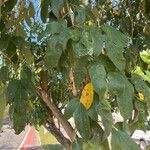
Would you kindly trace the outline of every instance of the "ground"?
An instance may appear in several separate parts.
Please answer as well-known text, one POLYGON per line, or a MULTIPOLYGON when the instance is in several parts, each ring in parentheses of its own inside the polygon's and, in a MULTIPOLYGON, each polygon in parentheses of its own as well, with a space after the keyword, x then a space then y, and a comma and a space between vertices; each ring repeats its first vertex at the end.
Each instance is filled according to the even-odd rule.
POLYGON ((25 130, 18 135, 16 135, 14 130, 11 128, 12 123, 10 120, 6 120, 2 123, 4 124, 2 128, 2 132, 0 134, 0 149, 9 150, 15 150, 19 149, 24 150, 42 150, 40 149, 47 150, 63 150, 62 146, 61 146, 55 138, 54 136, 53 136, 44 129, 43 126, 37 128, 37 131, 34 127, 28 126, 26 126, 25 130))

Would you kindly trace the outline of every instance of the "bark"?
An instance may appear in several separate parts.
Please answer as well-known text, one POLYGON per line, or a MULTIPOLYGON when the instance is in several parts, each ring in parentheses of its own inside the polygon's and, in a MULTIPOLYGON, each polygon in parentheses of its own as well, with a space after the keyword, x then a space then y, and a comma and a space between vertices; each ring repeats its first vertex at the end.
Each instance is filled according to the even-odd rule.
MULTIPOLYGON (((49 109, 58 120, 66 132, 72 143, 75 139, 76 134, 74 130, 68 121, 66 120, 65 119, 62 113, 58 108, 53 102, 52 98, 49 93, 48 80, 48 71, 41 71, 40 76, 39 88, 37 88, 37 92, 43 101, 49 109)), ((61 144, 62 140, 62 135, 64 135, 59 133, 58 135, 61 137, 56 136, 60 141, 61 144)), ((52 129, 50 126, 49 130, 53 132, 53 134, 55 134, 56 137, 55 131, 54 133, 52 129)), ((54 127, 56 132, 58 133, 58 131, 60 132, 58 129, 57 131, 57 126, 56 129, 54 125, 54 127)), ((66 141, 68 141, 67 140, 63 138, 65 142, 66 141)), ((69 143, 67 142, 65 143, 63 144, 69 143)))
POLYGON ((50 117, 46 125, 45 126, 45 127, 51 134, 55 136, 55 137, 58 141, 59 143, 63 145, 66 149, 67 150, 71 150, 71 144, 70 140, 65 137, 64 136, 61 131, 57 128, 54 122, 52 117, 50 117))
POLYGON ((73 96, 77 96, 78 92, 77 94, 77 89, 76 88, 74 76, 73 69, 71 68, 69 72, 69 76, 72 86, 72 92, 73 96))
POLYGON ((38 93, 47 106, 52 112, 53 114, 58 120, 61 124, 64 129, 72 142, 76 139, 75 138, 76 135, 74 130, 68 121, 66 121, 63 115, 59 109, 57 107, 52 101, 51 97, 47 94, 48 93, 43 90, 39 90, 41 91, 38 91, 38 93))

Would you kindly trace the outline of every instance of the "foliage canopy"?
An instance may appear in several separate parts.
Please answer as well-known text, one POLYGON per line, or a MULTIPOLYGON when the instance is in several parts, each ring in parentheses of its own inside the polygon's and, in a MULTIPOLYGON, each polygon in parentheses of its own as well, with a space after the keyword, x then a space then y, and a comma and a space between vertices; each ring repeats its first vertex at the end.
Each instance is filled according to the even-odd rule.
POLYGON ((97 0, 93 1, 83 0, 43 0, 39 1, 13 0, 5 0, 0 2, 0 56, 1 60, 0 75, 0 98, 1 104, 0 115, 4 108, 5 103, 9 104, 16 134, 19 134, 29 122, 35 126, 40 125, 44 125, 57 139, 67 149, 96 149, 109 150, 110 146, 114 150, 122 150, 139 149, 137 145, 131 140, 130 135, 137 129, 146 130, 145 123, 150 103, 150 41, 150 23, 150 4, 148 0, 127 1, 123 0, 114 1, 106 0, 97 0), (80 96, 85 85, 90 82, 92 83, 94 90, 94 95, 93 102, 89 109, 86 109, 80 101, 80 96), (123 121, 117 123, 113 120, 112 113, 116 111, 122 113, 123 121), (65 137, 55 124, 55 117, 67 133, 68 137, 65 137), (68 121, 72 116, 75 121, 75 127, 72 127, 68 121), (107 140, 111 134, 111 141, 107 140))

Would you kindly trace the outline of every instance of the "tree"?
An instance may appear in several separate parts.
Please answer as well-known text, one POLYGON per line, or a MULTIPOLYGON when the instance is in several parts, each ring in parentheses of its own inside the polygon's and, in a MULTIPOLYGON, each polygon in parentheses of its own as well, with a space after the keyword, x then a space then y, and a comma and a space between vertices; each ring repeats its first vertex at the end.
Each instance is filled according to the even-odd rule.
POLYGON ((35 126, 40 125, 45 126, 67 150, 74 149, 95 149, 114 150, 121 150, 140 149, 130 137, 136 128, 145 130, 145 122, 150 103, 150 88, 149 90, 150 76, 149 68, 150 66, 150 58, 149 41, 150 37, 149 28, 149 18, 150 16, 149 1, 145 0, 141 1, 127 1, 120 0, 116 1, 98 0, 93 1, 81 0, 42 0, 41 2, 12 0, 5 0, 0 3, 1 8, 0 19, 0 45, 1 65, 0 72, 1 104, 5 103, 9 104, 16 134, 19 134, 25 127, 29 123, 35 126), (112 115, 116 110, 120 112, 123 118, 122 122, 114 123, 112 115), (75 119, 75 128, 67 121, 72 117, 75 119), (67 135, 58 128, 57 123, 63 128, 67 135), (107 139, 111 133, 111 139, 107 139))

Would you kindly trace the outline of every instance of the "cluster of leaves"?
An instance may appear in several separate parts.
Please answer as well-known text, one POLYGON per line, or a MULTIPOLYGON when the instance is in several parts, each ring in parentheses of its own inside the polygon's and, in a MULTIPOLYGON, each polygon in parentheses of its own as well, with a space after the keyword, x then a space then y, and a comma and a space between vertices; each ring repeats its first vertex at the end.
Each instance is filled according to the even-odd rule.
POLYGON ((131 140, 128 133, 132 133, 136 129, 145 129, 144 122, 148 113, 147 109, 150 107, 149 70, 149 50, 143 52, 139 52, 150 48, 148 40, 150 36, 148 31, 149 25, 149 8, 147 8, 148 1, 112 1, 93 1, 89 2, 85 0, 80 1, 62 0, 43 0, 38 10, 38 6, 31 2, 12 0, 7 0, 1 4, 0 27, 0 53, 2 60, 2 66, 0 69, 0 84, 6 95, 7 103, 12 107, 12 116, 16 133, 20 133, 24 128, 27 123, 40 124, 45 123, 49 113, 47 108, 37 94, 36 90, 40 81, 40 73, 45 70, 48 71, 48 79, 47 84, 51 93, 54 103, 59 107, 60 103, 64 105, 68 102, 64 115, 67 120, 74 117, 77 130, 80 138, 76 140, 73 144, 74 149, 90 147, 97 145, 103 149, 110 149, 107 138, 111 133, 111 146, 113 150, 120 149, 138 149, 137 145, 131 140), (87 111, 80 102, 81 86, 87 77, 94 87, 94 100, 92 105, 87 111), (115 123, 113 120, 112 113, 117 108, 123 117, 123 122, 115 123), (76 96, 72 95, 72 80, 78 94, 76 96), (143 101, 136 95, 141 92, 144 97, 143 101), (74 72, 70 80, 70 70, 74 72), (135 116, 132 115, 133 110, 137 112, 135 116))

